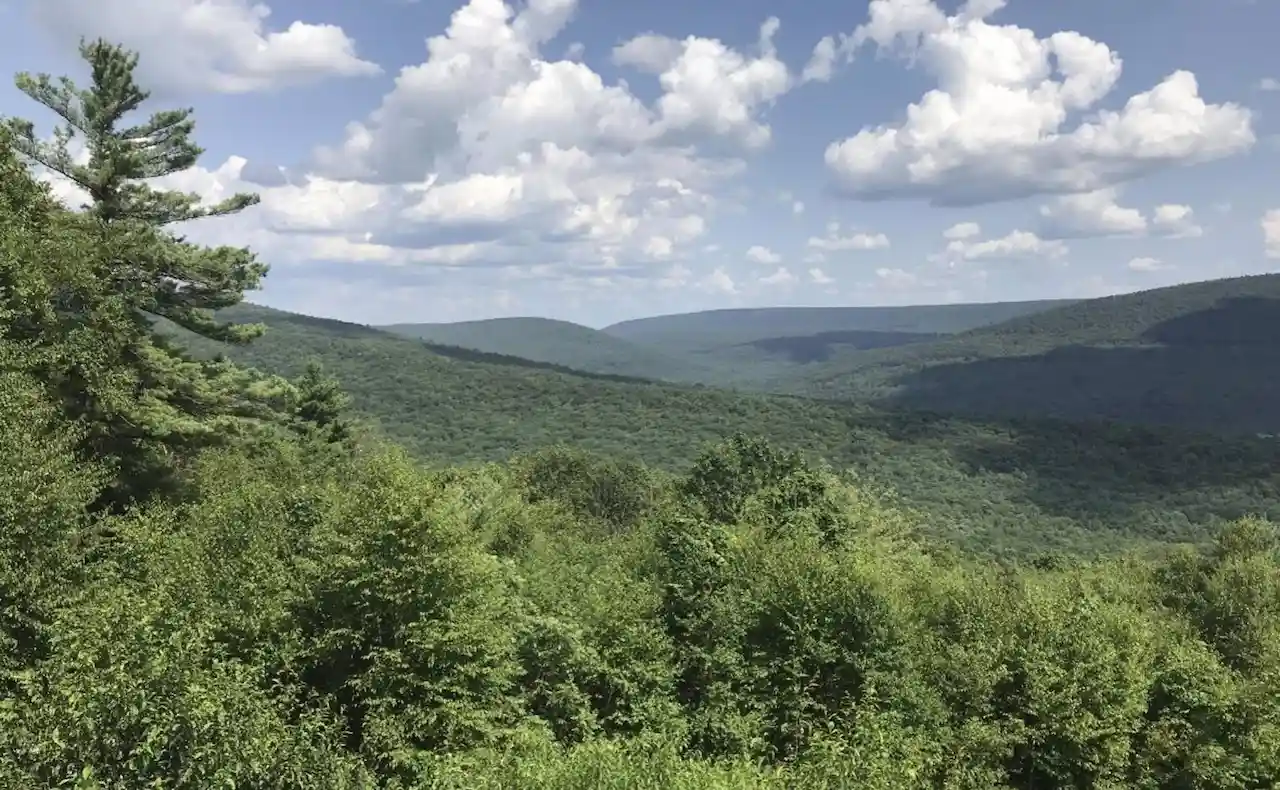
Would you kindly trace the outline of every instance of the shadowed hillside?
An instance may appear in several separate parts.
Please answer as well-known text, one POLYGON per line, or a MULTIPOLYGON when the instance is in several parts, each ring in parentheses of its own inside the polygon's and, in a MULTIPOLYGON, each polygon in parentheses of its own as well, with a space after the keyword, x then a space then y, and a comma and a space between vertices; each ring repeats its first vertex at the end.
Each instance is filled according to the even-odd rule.
POLYGON ((1060 305, 1071 304, 1072 300, 1043 300, 1043 301, 891 307, 787 307, 716 310, 654 317, 621 322, 601 330, 615 337, 674 350, 704 351, 767 339, 841 332, 873 332, 938 334, 958 332, 1002 322, 1014 317, 1044 311, 1060 305))
POLYGON ((1280 363, 1280 274, 1190 284, 1082 302, 929 343, 855 354, 838 353, 798 378, 773 380, 770 385, 780 391, 874 402, 882 405, 990 415, 1048 416, 1069 419, 1108 419, 1232 432, 1276 433, 1280 423, 1280 363))
POLYGON ((569 322, 542 318, 522 317, 448 323, 387 325, 379 328, 400 335, 421 339, 430 343, 458 347, 549 363, 582 371, 660 380, 699 380, 711 378, 710 372, 676 355, 665 354, 658 350, 617 338, 601 331, 569 322))
POLYGON ((937 340, 941 335, 909 332, 851 330, 845 331, 826 332, 807 336, 774 337, 757 340, 744 344, 769 354, 783 356, 790 362, 801 364, 827 361, 840 348, 863 350, 894 347, 937 340))

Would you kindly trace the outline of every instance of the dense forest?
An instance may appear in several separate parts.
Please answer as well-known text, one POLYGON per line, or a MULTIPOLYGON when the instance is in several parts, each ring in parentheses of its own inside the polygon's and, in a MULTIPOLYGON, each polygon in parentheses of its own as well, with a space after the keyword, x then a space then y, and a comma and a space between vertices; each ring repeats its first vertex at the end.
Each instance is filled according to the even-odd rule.
POLYGON ((735 389, 972 416, 1114 421, 1236 434, 1280 434, 1280 378, 1268 374, 1280 364, 1280 275, 1270 274, 1186 284, 1091 300, 864 308, 777 308, 712 311, 629 321, 599 330, 540 319, 500 319, 441 325, 398 325, 386 329, 409 336, 485 352, 531 358, 579 370, 735 389))
POLYGON ((887 412, 843 402, 737 393, 583 374, 543 364, 418 343, 358 325, 241 305, 218 312, 224 318, 268 327, 253 344, 231 347, 174 331, 182 344, 207 360, 221 354, 245 366, 290 378, 300 375, 311 360, 343 382, 358 415, 420 460, 433 465, 496 461, 561 443, 676 474, 688 468, 706 445, 744 432, 895 493, 921 516, 921 531, 969 551, 999 557, 1031 557, 1050 550, 1092 555, 1168 541, 1204 541, 1214 523, 1248 514, 1280 515, 1280 442, 1100 423, 980 420, 919 412, 887 412))
POLYGON ((787 307, 716 310, 639 319, 595 329, 567 322, 534 317, 489 319, 448 323, 393 324, 376 328, 437 344, 545 362, 586 372, 758 391, 775 389, 788 377, 818 373, 808 363, 830 359, 836 353, 916 343, 1073 303, 1065 299, 1025 302, 894 307, 787 307))
POLYGON ((1280 378, 1269 374, 1280 364, 1280 275, 1268 274, 1188 284, 1080 302, 929 342, 873 351, 838 350, 826 361, 764 387, 819 397, 849 399, 892 407, 942 409, 961 414, 1119 420, 1139 424, 1171 425, 1227 433, 1280 433, 1280 378))
MULTIPOLYGON (((156 186, 155 178, 190 167, 199 155, 189 110, 130 119, 148 97, 132 78, 137 56, 102 41, 81 46, 93 80, 85 89, 46 76, 18 75, 18 87, 66 121, 49 142, 18 118, 0 128, 0 788, 639 788, 1183 788, 1263 790, 1280 777, 1280 535, 1269 522, 1245 515, 1165 550, 1090 558, 1059 553, 999 563, 928 536, 944 511, 920 512, 879 485, 725 424, 723 438, 657 470, 619 453, 547 447, 500 459, 485 434, 452 389, 449 412, 421 413, 416 459, 352 410, 352 395, 317 363, 274 372, 194 351, 197 338, 236 351, 265 347, 281 327, 225 320, 268 271, 249 249, 190 245, 176 230, 200 218, 251 209, 254 196, 238 195, 212 206, 156 186), (87 205, 70 211, 31 175, 38 165, 83 187, 87 205), (92 156, 83 164, 66 155, 70 136, 81 135, 92 156), (475 432, 469 465, 443 465, 475 432)), ((367 330, 366 339, 311 333, 351 365, 350 342, 404 343, 458 376, 506 373, 530 416, 572 390, 583 400, 545 408, 588 411, 593 400, 634 398, 632 431, 681 433, 687 425, 660 417, 676 397, 751 419, 792 403, 794 426, 810 419, 800 399, 769 399, 585 377, 537 366, 437 354, 419 342, 367 330)), ((1129 452, 1172 454, 1210 486, 1231 478, 1251 492, 1273 484, 1275 465, 1252 444, 1248 483, 1227 445, 1179 455, 1155 433, 1105 429, 1068 427, 984 463, 1015 476, 1042 454, 1076 460, 1100 479, 1129 452)), ((905 444, 939 420, 866 411, 905 444)), ((397 379, 390 370, 377 398, 434 386, 431 377, 397 379)), ((1156 483, 1180 467, 1171 457, 1163 466, 1113 470, 1156 483)))

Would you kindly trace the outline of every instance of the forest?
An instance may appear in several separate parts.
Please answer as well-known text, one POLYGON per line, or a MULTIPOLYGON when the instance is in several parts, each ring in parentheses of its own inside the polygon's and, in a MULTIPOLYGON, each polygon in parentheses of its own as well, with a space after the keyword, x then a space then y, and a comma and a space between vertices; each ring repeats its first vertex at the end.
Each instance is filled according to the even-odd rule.
POLYGON ((539 319, 494 319, 448 324, 392 325, 383 329, 434 343, 538 360, 584 371, 856 403, 890 409, 928 410, 972 417, 1111 421, 1241 435, 1280 432, 1280 379, 1269 374, 1280 362, 1280 274, 1267 274, 1183 284, 1098 299, 893 307, 783 308, 709 311, 628 321, 598 330, 539 319))
MULTIPOLYGON (((83 43, 91 84, 21 73, 17 86, 66 123, 51 139, 15 117, 0 128, 0 788, 638 788, 1102 788, 1263 790, 1280 777, 1280 533, 1260 515, 1277 470, 1267 444, 1097 424, 990 423, 582 376, 540 366, 435 353, 419 341, 349 326, 347 340, 316 331, 228 320, 269 271, 248 248, 192 245, 177 231, 187 223, 253 208, 252 194, 209 205, 156 184, 199 158, 189 109, 136 115, 149 96, 133 79, 138 56, 105 41, 83 43), (952 470, 961 438, 1000 437, 1008 444, 971 464, 1024 483, 1010 503, 1055 477, 1095 486, 1113 469, 1131 508, 1146 491, 1227 491, 1258 507, 1092 555, 1062 550, 986 556, 980 536, 958 541, 944 501, 922 507, 870 469, 893 466, 898 449, 952 470), (503 381, 526 415, 591 412, 605 439, 553 447, 560 425, 478 427, 498 417, 493 402, 467 417, 466 391, 503 381), (431 359, 445 393, 437 410, 414 415, 384 405, 435 384, 398 366, 372 387, 346 378, 357 357, 345 341, 431 359), (36 169, 60 173, 89 196, 78 210, 58 203, 36 169), (684 414, 661 415, 682 398, 689 413, 721 414, 678 442, 684 414), (338 353, 268 345, 281 327, 338 353), (838 429, 864 431, 852 446, 799 446, 838 429), (629 449, 610 422, 625 418, 641 443, 629 449), (78 134, 91 154, 78 162, 65 146, 78 134), (1059 467, 1032 473, 1046 452, 1059 467), (396 439, 412 419, 429 424, 396 439), (768 416, 778 435, 755 431, 768 416)), ((981 497, 968 478, 942 497, 981 497)), ((958 513, 1011 505, 953 501, 958 513)))

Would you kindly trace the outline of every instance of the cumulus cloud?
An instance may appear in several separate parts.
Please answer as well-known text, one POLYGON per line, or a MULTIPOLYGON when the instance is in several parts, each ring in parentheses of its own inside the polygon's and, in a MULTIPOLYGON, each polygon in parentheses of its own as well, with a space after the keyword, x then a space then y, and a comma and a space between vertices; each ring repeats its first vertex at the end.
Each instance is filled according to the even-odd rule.
POLYGON ((753 245, 746 252, 746 258, 753 263, 762 264, 778 264, 781 260, 781 256, 767 247, 758 245, 753 245))
POLYGON ((1162 260, 1152 257, 1133 257, 1127 264, 1127 268, 1132 271, 1145 273, 1161 271, 1170 268, 1162 260))
POLYGON ((821 237, 813 236, 809 238, 807 244, 810 249, 823 252, 861 251, 887 248, 890 244, 888 237, 882 233, 875 233, 855 232, 842 236, 840 224, 836 222, 827 224, 826 235, 821 237))
POLYGON ((316 150, 313 164, 316 176, 380 189, 378 215, 367 224, 371 242, 404 251, 444 244, 469 244, 478 259, 504 261, 541 254, 548 259, 611 267, 678 259, 707 232, 707 217, 717 208, 716 190, 745 167, 741 156, 768 143, 771 132, 760 116, 794 81, 772 45, 778 20, 765 20, 754 53, 739 52, 716 40, 691 36, 681 40, 645 33, 616 47, 614 63, 657 78, 659 94, 653 102, 642 101, 623 81, 611 85, 583 62, 546 59, 540 49, 561 32, 577 8, 577 0, 534 0, 517 9, 498 0, 470 0, 453 14, 446 31, 427 40, 427 60, 402 69, 393 88, 369 116, 348 126, 342 142, 316 150))
POLYGON ((271 9, 265 4, 241 0, 43 0, 32 4, 34 20, 63 45, 74 46, 82 36, 106 38, 140 52, 139 78, 159 91, 243 93, 300 84, 328 77, 356 77, 380 74, 380 66, 358 56, 355 43, 339 26, 295 20, 285 25, 269 25, 271 9))
POLYGON ((1193 209, 1187 205, 1165 204, 1155 207, 1152 224, 1156 231, 1162 235, 1174 238, 1193 238, 1203 235, 1203 230, 1196 222, 1193 209))
POLYGON ((812 81, 827 82, 832 78, 839 58, 846 53, 833 36, 824 36, 815 46, 808 61, 802 71, 801 79, 806 82, 812 81))
POLYGON ((974 222, 961 222, 950 227, 943 232, 944 239, 953 240, 963 240, 973 238, 981 233, 981 229, 980 225, 974 222))
POLYGON ((759 278, 759 282, 766 285, 775 286, 786 286, 794 284, 797 278, 784 266, 779 268, 771 274, 759 278))
POLYGON ((1042 37, 1028 29, 987 21, 1006 0, 970 0, 950 17, 931 0, 871 0, 868 21, 848 36, 846 50, 867 46, 904 57, 936 79, 937 86, 907 108, 905 122, 864 128, 849 138, 831 143, 824 155, 841 191, 862 199, 923 197, 938 205, 968 205, 1043 194, 1082 193, 1105 189, 1163 168, 1220 159, 1249 149, 1255 141, 1250 110, 1232 103, 1209 104, 1200 96, 1197 78, 1189 71, 1174 71, 1150 89, 1130 96, 1118 110, 1098 109, 1099 102, 1111 94, 1121 76, 1122 60, 1108 46, 1071 30, 1042 37), (1073 126, 1067 121, 1080 113, 1089 114, 1073 126))
POLYGON ((715 293, 720 293, 732 295, 738 293, 738 289, 736 284, 732 278, 723 267, 716 267, 707 277, 702 280, 700 284, 703 289, 715 293))
POLYGON ((1272 77, 1265 77, 1259 80, 1258 89, 1262 91, 1269 92, 1280 91, 1280 80, 1272 77))
POLYGON ((811 282, 821 285, 826 285, 833 284, 835 281, 820 268, 815 267, 808 269, 808 272, 811 282))
POLYGON ((1116 203, 1117 190, 1113 187, 1090 192, 1061 196, 1040 207, 1039 211, 1042 219, 1039 234, 1042 238, 1059 239, 1116 236, 1137 236, 1146 233, 1148 224, 1141 211, 1133 208, 1122 207, 1116 203))
POLYGON ((1041 220, 1037 235, 1047 239, 1065 239, 1127 236, 1132 237, 1143 236, 1149 233, 1168 238, 1194 238, 1203 235, 1203 230, 1195 220, 1193 208, 1178 204, 1161 204, 1153 209, 1150 219, 1139 209, 1120 206, 1117 202, 1118 189, 1113 187, 1085 193, 1061 196, 1040 207, 1041 220))
MULTIPOLYGON (((165 184, 214 198, 236 191, 258 191, 262 204, 234 217, 199 223, 192 235, 197 240, 252 245, 271 263, 316 262, 522 272, 527 279, 564 281, 579 289, 610 288, 623 281, 671 284, 693 250, 706 246, 708 219, 719 205, 715 194, 744 168, 743 156, 767 140, 768 128, 759 115, 794 82, 772 47, 777 20, 765 21, 754 53, 737 52, 717 40, 694 37, 662 42, 641 37, 625 44, 617 59, 658 77, 658 97, 646 103, 623 82, 610 84, 580 61, 548 60, 540 51, 562 31, 576 8, 576 0, 532 0, 517 10, 498 0, 469 0, 453 14, 445 31, 428 39, 425 62, 403 68, 378 108, 349 126, 335 145, 318 148, 308 166, 290 171, 237 157, 177 174, 165 184)), ((699 278, 688 275, 688 286, 716 293, 737 293, 737 286, 724 268, 699 278)), ((221 80, 266 74, 224 54, 214 59, 221 80)), ((227 15, 239 0, 222 0, 205 11, 227 15)), ((169 18, 170 35, 186 28, 169 18)), ((149 44, 145 56, 164 48, 149 44)), ((255 52, 272 44, 264 37, 255 52)))
POLYGON ((1266 212, 1261 219, 1260 225, 1263 233, 1265 253, 1270 258, 1280 258, 1280 209, 1273 209, 1266 212))
POLYGON ((1004 236, 991 239, 979 240, 969 237, 951 240, 946 249, 944 258, 953 261, 1001 260, 1056 259, 1064 257, 1069 250, 1064 241, 1044 239, 1031 231, 1015 230, 1004 236))
POLYGON ((896 289, 902 289, 914 287, 921 281, 917 275, 900 268, 881 267, 876 269, 875 273, 878 281, 886 287, 896 289))

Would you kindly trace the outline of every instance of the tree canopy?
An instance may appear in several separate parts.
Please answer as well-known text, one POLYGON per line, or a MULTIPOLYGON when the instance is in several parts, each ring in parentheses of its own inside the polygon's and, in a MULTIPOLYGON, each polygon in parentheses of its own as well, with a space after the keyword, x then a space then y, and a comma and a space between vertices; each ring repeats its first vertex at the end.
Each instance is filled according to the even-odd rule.
MULTIPOLYGON (((339 383, 313 363, 291 381, 253 373, 226 359, 191 359, 137 314, 149 305, 140 271, 187 244, 151 218, 98 212, 63 208, 18 158, 26 139, 9 124, 0 143, 0 788, 424 788, 693 790, 1159 788, 1262 790, 1280 777, 1280 533, 1261 518, 1238 518, 1205 537, 1206 547, 1172 546, 1163 555, 995 564, 930 544, 916 514, 883 491, 756 437, 732 435, 673 471, 560 446, 486 464, 428 468, 353 417, 339 383)), ((85 47, 99 84, 129 85, 134 56, 102 45, 85 47)))

